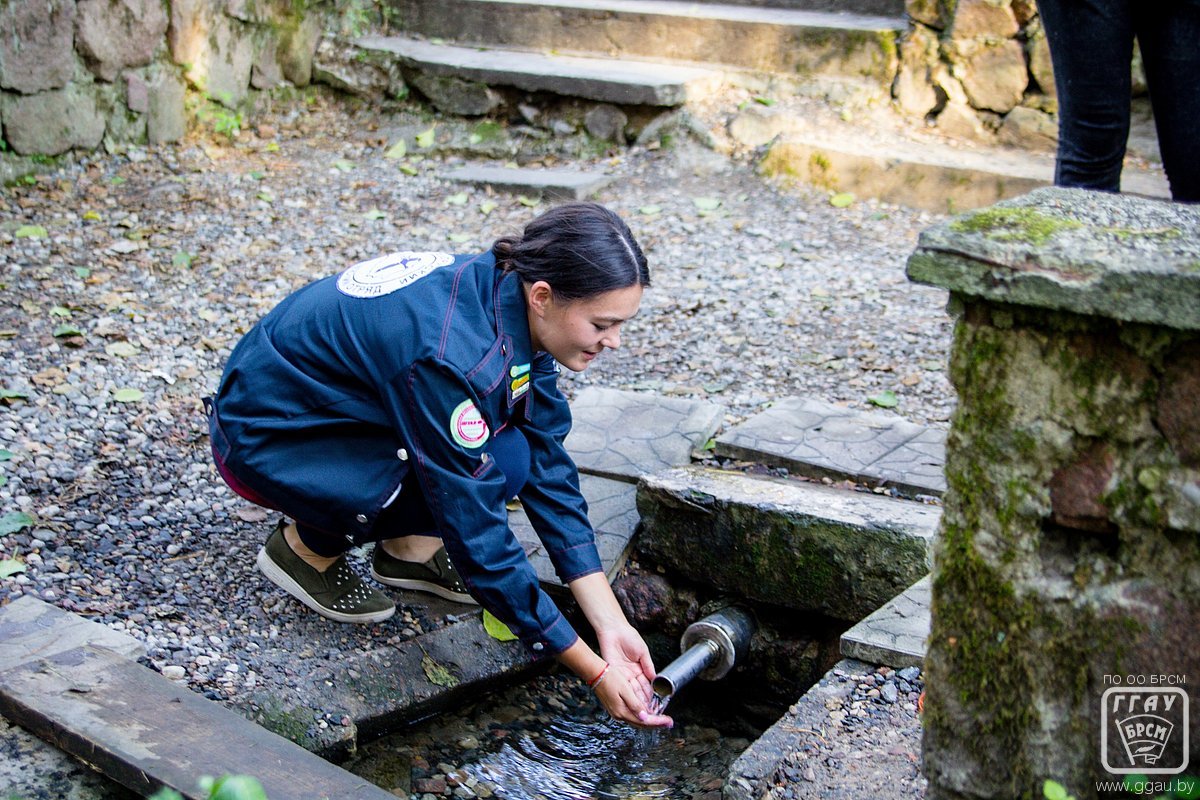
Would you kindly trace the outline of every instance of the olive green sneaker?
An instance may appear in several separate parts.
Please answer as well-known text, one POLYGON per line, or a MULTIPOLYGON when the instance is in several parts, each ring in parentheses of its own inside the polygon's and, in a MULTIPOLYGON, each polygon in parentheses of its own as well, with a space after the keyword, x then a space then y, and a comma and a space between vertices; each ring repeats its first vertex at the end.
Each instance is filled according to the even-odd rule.
POLYGON ((467 593, 467 588, 451 563, 444 547, 440 549, 430 560, 423 563, 403 561, 386 553, 381 544, 376 544, 373 555, 371 574, 374 579, 388 586, 432 593, 446 599, 466 604, 478 605, 476 601, 467 593))
POLYGON ((395 604, 382 593, 366 584, 351 570, 344 555, 323 572, 319 572, 294 553, 284 538, 283 530, 285 525, 281 522, 258 553, 256 563, 258 568, 273 582, 311 609, 328 618, 339 622, 372 623, 386 620, 395 613, 395 604))

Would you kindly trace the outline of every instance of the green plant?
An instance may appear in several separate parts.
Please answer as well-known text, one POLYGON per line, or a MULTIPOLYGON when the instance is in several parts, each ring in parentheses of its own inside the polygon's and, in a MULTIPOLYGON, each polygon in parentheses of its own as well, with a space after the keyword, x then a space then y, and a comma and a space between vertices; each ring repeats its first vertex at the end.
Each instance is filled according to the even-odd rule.
POLYGON ((205 94, 203 103, 198 107, 196 114, 198 119, 210 125, 216 134, 224 135, 232 140, 237 137, 245 122, 243 112, 225 107, 231 104, 231 98, 226 96, 226 105, 216 102, 212 96, 205 94))
MULTIPOLYGON (((199 788, 206 793, 208 800, 268 800, 265 790, 255 778, 244 775, 226 775, 216 779, 206 776, 200 777, 199 788)), ((150 796, 149 800, 183 800, 182 796, 175 790, 163 786, 158 792, 150 796)))

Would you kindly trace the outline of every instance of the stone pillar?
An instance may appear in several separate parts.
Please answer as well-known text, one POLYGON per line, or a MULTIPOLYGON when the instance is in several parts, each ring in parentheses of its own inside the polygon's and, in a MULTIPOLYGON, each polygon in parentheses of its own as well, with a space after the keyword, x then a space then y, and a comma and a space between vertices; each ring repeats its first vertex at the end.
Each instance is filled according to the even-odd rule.
POLYGON ((930 798, 1041 798, 1045 779, 1057 781, 1077 798, 1097 797, 1100 780, 1121 781, 1125 770, 1168 782, 1190 757, 1185 775, 1200 774, 1200 492, 1200 208, 1078 190, 1042 189, 925 231, 908 263, 909 278, 948 289, 957 321, 950 369, 959 400, 947 444, 945 507, 934 558, 932 624, 927 660, 924 751, 930 798), (1149 722, 1137 744, 1127 736, 1149 722))

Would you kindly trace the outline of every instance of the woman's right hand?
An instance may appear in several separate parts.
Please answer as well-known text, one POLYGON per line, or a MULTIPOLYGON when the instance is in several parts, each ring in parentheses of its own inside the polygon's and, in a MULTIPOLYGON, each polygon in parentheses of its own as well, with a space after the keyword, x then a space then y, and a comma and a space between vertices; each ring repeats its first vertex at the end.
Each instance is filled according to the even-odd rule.
POLYGON ((604 678, 592 688, 598 699, 608 713, 614 718, 638 727, 649 728, 660 727, 673 728, 673 719, 669 716, 651 713, 636 687, 621 670, 610 668, 604 678))

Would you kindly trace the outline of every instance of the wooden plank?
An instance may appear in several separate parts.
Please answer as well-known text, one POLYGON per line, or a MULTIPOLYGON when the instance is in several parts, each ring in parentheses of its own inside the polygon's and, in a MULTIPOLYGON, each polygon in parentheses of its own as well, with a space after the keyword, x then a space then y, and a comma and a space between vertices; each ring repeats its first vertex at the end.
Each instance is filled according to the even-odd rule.
POLYGON ((250 774, 262 783, 269 797, 291 800, 351 799, 356 800, 395 800, 392 795, 226 709, 191 692, 155 672, 103 648, 86 645, 21 664, 0 673, 0 713, 133 790, 147 796, 165 784, 188 798, 201 799, 196 780, 202 775, 250 774))
POLYGON ((128 658, 137 658, 145 653, 144 645, 132 637, 28 595, 24 595, 0 608, 0 672, 30 661, 40 659, 85 645, 104 647, 128 658))

